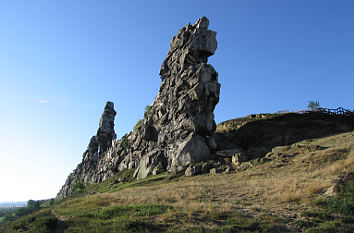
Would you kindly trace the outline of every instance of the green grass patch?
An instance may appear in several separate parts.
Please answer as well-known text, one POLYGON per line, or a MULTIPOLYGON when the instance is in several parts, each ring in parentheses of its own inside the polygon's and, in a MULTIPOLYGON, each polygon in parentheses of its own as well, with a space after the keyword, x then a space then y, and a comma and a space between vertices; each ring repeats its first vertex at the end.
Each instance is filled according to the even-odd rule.
POLYGON ((166 205, 161 205, 148 204, 144 205, 140 205, 122 206, 114 206, 106 208, 99 212, 97 216, 101 219, 123 218, 136 217, 150 217, 156 215, 163 214, 170 207, 166 205))
MULTIPOLYGON (((273 232, 277 233, 290 232, 285 226, 284 220, 280 219, 270 216, 263 216, 257 219, 253 218, 249 218, 235 212, 223 213, 225 212, 216 212, 211 213, 207 216, 200 218, 199 221, 194 221, 194 225, 186 227, 182 229, 170 228, 168 232, 183 232, 187 233, 191 232, 198 233, 218 233, 241 232, 273 232), (209 225, 209 223, 216 223, 216 226, 211 228, 203 225, 209 225)), ((198 219, 195 215, 194 220, 198 219)))
POLYGON ((28 233, 44 233, 51 232, 56 226, 57 222, 56 218, 52 215, 50 209, 45 209, 47 210, 42 210, 32 214, 25 216, 22 217, 11 222, 0 225, 0 232, 7 233, 27 232, 28 233))
POLYGON ((89 185, 85 188, 80 189, 80 192, 77 192, 76 195, 72 195, 65 199, 64 201, 79 197, 83 197, 83 196, 97 193, 101 193, 114 192, 127 188, 135 187, 139 186, 152 185, 164 183, 169 182, 169 178, 171 175, 166 172, 154 176, 150 176, 145 179, 141 180, 136 180, 133 176, 135 169, 128 169, 121 171, 109 178, 104 181, 97 184, 93 184, 89 185), (118 181, 122 176, 123 182, 118 181))
POLYGON ((313 207, 311 210, 303 212, 302 215, 306 219, 298 223, 305 228, 308 228, 308 232, 312 233, 341 232, 354 232, 354 186, 353 182, 342 186, 341 189, 337 195, 333 197, 327 197, 321 198, 316 200, 312 203, 313 207))

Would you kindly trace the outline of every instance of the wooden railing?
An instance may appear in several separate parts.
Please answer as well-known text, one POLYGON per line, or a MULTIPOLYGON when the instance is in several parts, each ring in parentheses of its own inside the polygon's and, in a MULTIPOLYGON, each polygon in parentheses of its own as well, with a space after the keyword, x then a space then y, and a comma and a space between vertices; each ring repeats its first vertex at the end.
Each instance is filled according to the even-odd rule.
POLYGON ((340 107, 336 109, 323 108, 313 109, 297 110, 288 110, 288 109, 276 112, 275 114, 283 114, 292 113, 303 114, 313 112, 319 112, 324 113, 330 115, 354 115, 354 112, 349 110, 342 107, 340 107))
POLYGON ((323 108, 319 108, 318 111, 321 112, 326 113, 324 114, 335 115, 354 115, 354 112, 349 110, 342 107, 340 107, 336 109, 323 108))
POLYGON ((287 109, 285 110, 279 111, 274 114, 281 114, 294 113, 303 114, 311 111, 311 109, 299 110, 301 111, 297 110, 291 110, 287 109))

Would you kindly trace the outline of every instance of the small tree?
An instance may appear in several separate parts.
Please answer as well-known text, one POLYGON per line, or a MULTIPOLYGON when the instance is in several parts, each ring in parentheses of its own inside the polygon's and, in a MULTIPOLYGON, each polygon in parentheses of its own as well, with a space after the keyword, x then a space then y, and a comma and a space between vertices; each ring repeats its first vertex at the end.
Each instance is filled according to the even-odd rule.
POLYGON ((312 109, 310 110, 313 111, 318 111, 320 107, 319 101, 314 101, 310 100, 312 101, 308 101, 308 108, 312 109))

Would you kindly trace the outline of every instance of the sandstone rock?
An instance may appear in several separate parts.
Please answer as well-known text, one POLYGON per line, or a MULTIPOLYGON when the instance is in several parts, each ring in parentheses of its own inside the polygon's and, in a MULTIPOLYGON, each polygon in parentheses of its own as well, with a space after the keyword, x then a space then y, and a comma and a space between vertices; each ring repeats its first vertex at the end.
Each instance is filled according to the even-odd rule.
POLYGON ((202 169, 201 165, 197 164, 199 165, 190 165, 185 171, 185 175, 187 176, 191 176, 200 174, 202 169))
POLYGON ((240 165, 241 163, 246 161, 247 160, 247 156, 244 153, 240 152, 232 156, 232 163, 236 166, 240 165))
MULTIPOLYGON (((134 177, 138 179, 142 179, 153 173, 154 169, 158 166, 161 161, 162 157, 163 157, 160 151, 156 150, 154 150, 143 156, 140 161, 139 165, 135 171, 134 176, 134 177)), ((155 173, 156 175, 156 170, 155 173)))
POLYGON ((100 120, 99 127, 96 138, 99 145, 99 152, 101 153, 105 152, 108 148, 112 146, 113 140, 115 140, 116 136, 114 129, 114 120, 116 113, 114 109, 114 104, 111 102, 107 102, 104 111, 100 120))
POLYGON ((179 145, 177 151, 176 149, 175 155, 172 161, 172 166, 181 166, 179 165, 185 166, 190 164, 190 163, 202 161, 208 159, 210 155, 210 151, 203 138, 200 136, 196 134, 191 134, 186 140, 179 145))
POLYGON ((249 162, 244 162, 240 164, 237 168, 238 171, 241 171, 246 170, 253 167, 253 165, 249 162))
POLYGON ((227 166, 227 167, 223 173, 226 174, 232 173, 235 169, 231 166, 227 166))
MULTIPOLYGON (((115 141, 116 135, 114 131, 114 120, 116 113, 111 102, 107 102, 99 124, 97 135, 92 138, 82 161, 67 180, 57 197, 61 199, 73 193, 74 183, 78 181, 86 183, 98 183, 125 169, 136 169, 134 176, 138 179, 142 179, 152 174, 158 174, 167 170, 173 173, 183 172, 191 164, 209 159, 217 147, 213 134, 216 128, 213 111, 219 100, 220 86, 217 73, 213 67, 207 63, 208 57, 214 54, 217 46, 216 38, 216 32, 208 30, 209 21, 206 17, 202 17, 193 25, 189 24, 182 28, 175 37, 171 40, 169 52, 160 69, 161 83, 160 89, 156 97, 145 113, 143 118, 131 133, 124 135, 122 139, 115 141)), ((194 166, 194 173, 198 172, 198 168, 194 166)))
MULTIPOLYGON (((215 141, 211 135, 215 132, 214 112, 215 105, 219 102, 220 85, 217 80, 218 76, 214 68, 206 63, 209 56, 214 54, 217 44, 215 37, 216 33, 207 29, 210 21, 204 16, 193 25, 189 24, 180 30, 177 35, 171 40, 170 49, 161 67, 160 74, 162 81, 159 92, 137 130, 135 140, 133 140, 134 150, 138 150, 142 152, 141 157, 157 148, 166 160, 163 170, 167 170, 173 173, 178 173, 184 171, 190 164, 209 159, 212 151, 216 150, 216 145, 215 141)), ((143 175, 148 173, 141 173, 141 179, 143 175)))
POLYGON ((74 193, 75 183, 80 183, 87 184, 101 182, 104 178, 102 177, 107 177, 107 174, 112 174, 107 169, 107 162, 102 163, 101 159, 102 160, 105 154, 110 155, 114 152, 113 146, 114 140, 116 136, 114 129, 114 120, 116 113, 114 109, 114 104, 111 102, 107 102, 100 120, 99 127, 97 131, 97 135, 93 136, 91 139, 87 149, 84 153, 82 161, 68 178, 62 188, 59 192, 57 196, 58 199, 62 199, 69 195, 74 193), (105 171, 105 174, 100 175, 100 171, 105 171), (102 164, 100 167, 100 162, 102 164))
POLYGON ((211 170, 210 168, 210 173, 211 175, 215 175, 221 173, 221 171, 220 170, 216 168, 212 168, 211 170))
POLYGON ((241 153, 241 149, 239 148, 235 148, 233 149, 218 151, 217 151, 216 155, 220 157, 231 158, 233 156, 237 155, 241 153))
POLYGON ((214 168, 215 166, 215 164, 210 161, 205 161, 207 162, 202 163, 202 172, 205 173, 209 173, 210 169, 214 168))

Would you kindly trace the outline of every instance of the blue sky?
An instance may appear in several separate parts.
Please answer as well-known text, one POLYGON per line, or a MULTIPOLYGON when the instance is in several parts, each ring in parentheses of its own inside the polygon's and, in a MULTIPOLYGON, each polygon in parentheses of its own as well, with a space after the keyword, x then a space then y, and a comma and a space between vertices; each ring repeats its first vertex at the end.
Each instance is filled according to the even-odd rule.
POLYGON ((217 32, 218 50, 208 61, 218 70, 221 87, 220 101, 215 110, 216 123, 254 113, 274 112, 286 109, 302 110, 306 108, 308 100, 318 100, 323 107, 335 108, 340 106, 354 109, 354 0, 253 0, 215 1, 95 1, 91 0, 49 1, 1 0, 0 5, 0 165, 0 201, 17 201, 54 197, 64 183, 66 178, 80 161, 91 136, 95 135, 106 100, 114 101, 117 113, 116 120, 116 131, 119 137, 132 130, 134 125, 143 115, 144 107, 152 103, 160 87, 159 69, 168 51, 171 38, 189 22, 194 23, 200 16, 207 16, 210 21, 210 29, 217 32))

